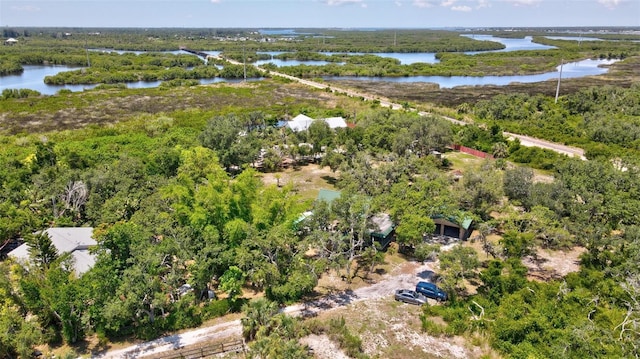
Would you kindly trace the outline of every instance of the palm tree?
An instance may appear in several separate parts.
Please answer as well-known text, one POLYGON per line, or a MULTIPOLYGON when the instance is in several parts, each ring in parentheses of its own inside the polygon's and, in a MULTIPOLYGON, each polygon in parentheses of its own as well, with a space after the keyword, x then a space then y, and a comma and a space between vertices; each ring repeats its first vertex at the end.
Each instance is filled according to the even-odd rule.
POLYGON ((244 305, 243 310, 246 316, 240 320, 243 327, 243 337, 248 341, 255 339, 257 333, 260 328, 268 324, 270 320, 278 311, 277 303, 268 300, 264 298, 260 298, 244 305))
POLYGON ((508 146, 503 142, 496 142, 492 147, 492 153, 495 158, 506 158, 508 155, 508 146))

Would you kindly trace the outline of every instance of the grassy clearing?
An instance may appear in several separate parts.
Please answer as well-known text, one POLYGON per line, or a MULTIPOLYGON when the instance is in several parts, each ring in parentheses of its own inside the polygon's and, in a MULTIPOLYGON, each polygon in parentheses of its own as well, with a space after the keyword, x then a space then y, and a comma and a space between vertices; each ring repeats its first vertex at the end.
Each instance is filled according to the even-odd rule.
POLYGON ((462 171, 463 173, 467 171, 474 171, 479 169, 485 160, 481 158, 477 157, 461 152, 452 151, 444 154, 443 156, 447 159, 452 162, 451 171, 462 171))
POLYGON ((312 202, 317 196, 320 189, 335 189, 335 183, 339 175, 331 171, 329 167, 325 167, 315 164, 308 164, 310 165, 301 166, 294 168, 288 168, 283 171, 275 173, 265 173, 261 174, 262 181, 266 185, 277 185, 282 186, 291 185, 294 191, 303 199, 312 202))

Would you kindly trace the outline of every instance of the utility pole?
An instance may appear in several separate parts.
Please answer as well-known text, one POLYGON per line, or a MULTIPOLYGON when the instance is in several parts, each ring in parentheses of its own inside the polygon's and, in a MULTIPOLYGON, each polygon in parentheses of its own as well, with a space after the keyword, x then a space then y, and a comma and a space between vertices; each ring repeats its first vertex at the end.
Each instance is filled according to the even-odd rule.
POLYGON ((245 47, 243 43, 243 68, 244 80, 246 83, 246 76, 247 78, 246 71, 246 64, 245 47))
POLYGON ((87 43, 87 39, 85 37, 85 47, 87 59, 87 67, 88 67, 92 66, 90 64, 89 52, 87 43))
POLYGON ((559 74, 557 85, 555 100, 554 104, 555 103, 557 103, 559 94, 561 80, 563 64, 563 59, 561 59, 561 62, 559 74))

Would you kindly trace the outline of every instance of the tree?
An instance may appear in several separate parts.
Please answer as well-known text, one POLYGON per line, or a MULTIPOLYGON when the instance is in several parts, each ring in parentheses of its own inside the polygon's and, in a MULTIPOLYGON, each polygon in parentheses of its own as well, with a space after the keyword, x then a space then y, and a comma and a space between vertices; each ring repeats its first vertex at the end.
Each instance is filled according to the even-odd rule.
POLYGON ((416 213, 406 213, 401 219, 399 224, 396 229, 396 234, 398 242, 403 245, 414 247, 423 242, 425 234, 434 233, 436 227, 434 222, 430 217, 416 213))
POLYGON ((261 327, 267 325, 270 320, 278 311, 278 307, 276 303, 263 298, 258 298, 258 299, 251 301, 243 306, 243 310, 245 317, 241 318, 242 328, 243 326, 242 333, 245 340, 250 341, 255 339, 257 334, 261 327))
POLYGON ((79 281, 73 277, 69 269, 64 268, 62 263, 49 269, 46 273, 46 279, 41 291, 41 297, 46 306, 48 307, 59 322, 61 327, 62 336, 67 343, 75 343, 79 340, 84 338, 84 331, 86 323, 83 322, 83 317, 87 309, 86 293, 80 285, 79 281))
POLYGON ((251 113, 248 119, 244 119, 236 115, 232 114, 225 116, 217 116, 208 121, 205 128, 198 138, 204 147, 214 150, 217 154, 222 165, 228 169, 233 166, 239 167, 246 163, 250 163, 257 154, 260 146, 255 140, 252 129, 258 128, 259 124, 262 120, 260 115, 256 113, 251 113))
POLYGON ((527 255, 534 253, 534 233, 522 233, 514 231, 507 231, 503 236, 501 240, 505 256, 508 258, 521 258, 527 255))
POLYGON ((504 172, 503 183, 504 192, 510 199, 521 202, 527 208, 529 208, 531 204, 531 198, 534 174, 532 169, 527 167, 516 167, 512 169, 508 169, 504 172))
POLYGON ((235 301, 236 297, 242 293, 242 287, 244 283, 245 274, 236 266, 230 266, 220 278, 219 289, 227 293, 230 301, 235 301))
POLYGON ((25 316, 25 310, 23 300, 19 292, 15 290, 14 284, 15 279, 10 278, 16 274, 11 268, 12 264, 8 261, 4 261, 0 263, 0 357, 7 358, 21 357, 26 358, 31 356, 33 352, 33 347, 41 343, 43 339, 43 329, 39 324, 36 316, 31 316, 28 320, 25 316))
POLYGON ((265 171, 269 172, 273 172, 278 170, 282 167, 284 155, 279 149, 269 148, 266 152, 263 157, 263 167, 265 171))
POLYGON ((480 170, 467 172, 464 177, 461 192, 461 204, 465 209, 473 211, 481 217, 486 219, 492 207, 500 201, 503 192, 499 174, 492 167, 485 163, 480 170))
POLYGON ((44 270, 48 269, 51 264, 58 258, 58 253, 56 248, 53 244, 47 232, 43 231, 37 234, 25 235, 25 239, 30 257, 37 266, 44 270))
POLYGON ((313 151, 317 153, 320 152, 323 146, 329 146, 333 137, 333 133, 330 127, 325 121, 321 120, 317 120, 312 122, 307 130, 309 140, 313 146, 313 151))
POLYGON ((440 267, 443 272, 444 281, 451 284, 452 288, 457 288, 460 282, 465 279, 471 278, 480 264, 477 253, 473 248, 459 245, 448 251, 442 251, 438 256, 440 263, 440 267))
POLYGON ((70 181, 66 186, 63 193, 62 198, 64 205, 64 210, 58 215, 63 216, 65 210, 69 210, 72 212, 79 214, 80 210, 84 205, 87 201, 89 192, 87 187, 85 183, 81 181, 70 181))
POLYGON ((365 266, 366 268, 365 278, 368 278, 375 268, 375 266, 384 263, 385 252, 381 251, 379 248, 380 246, 378 242, 374 242, 372 245, 367 247, 364 251, 359 261, 359 265, 365 266))
POLYGON ((338 231, 343 234, 343 241, 340 245, 341 256, 346 260, 345 269, 347 282, 351 284, 351 271, 354 261, 362 256, 365 245, 369 235, 371 208, 368 198, 361 195, 350 195, 343 192, 340 198, 333 201, 331 209, 335 211, 338 221, 338 231))
POLYGON ((492 149, 492 155, 496 158, 500 159, 502 158, 506 158, 508 155, 508 147, 506 143, 502 142, 498 142, 493 144, 492 149))
POLYGON ((425 116, 420 116, 412 121, 409 130, 413 139, 413 143, 414 151, 420 156, 425 156, 429 154, 431 150, 436 149, 442 150, 447 146, 451 144, 453 139, 450 122, 440 118, 425 116))

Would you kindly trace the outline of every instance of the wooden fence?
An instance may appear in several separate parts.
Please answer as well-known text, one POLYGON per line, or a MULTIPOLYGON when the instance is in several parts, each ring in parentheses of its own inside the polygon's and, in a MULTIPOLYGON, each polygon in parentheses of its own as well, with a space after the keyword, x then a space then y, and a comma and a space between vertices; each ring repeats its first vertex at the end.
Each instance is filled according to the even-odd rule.
POLYGON ((154 359, 186 359, 209 358, 219 354, 232 352, 239 353, 244 353, 246 349, 243 340, 239 339, 234 341, 224 342, 215 342, 200 343, 175 349, 173 350, 158 354, 146 356, 143 358, 154 359))
POLYGON ((488 158, 493 159, 493 155, 480 151, 476 149, 470 148, 460 145, 456 144, 452 146, 454 150, 455 150, 475 156, 481 158, 488 158))

